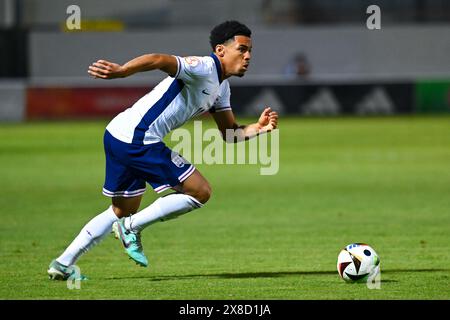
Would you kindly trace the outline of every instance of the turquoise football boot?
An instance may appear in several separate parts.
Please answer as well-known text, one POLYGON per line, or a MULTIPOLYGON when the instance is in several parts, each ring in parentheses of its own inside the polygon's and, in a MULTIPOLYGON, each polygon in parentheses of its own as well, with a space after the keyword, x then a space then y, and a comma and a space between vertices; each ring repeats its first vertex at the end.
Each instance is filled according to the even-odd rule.
POLYGON ((125 228, 124 223, 124 219, 122 219, 113 223, 112 229, 115 234, 116 238, 120 239, 129 257, 133 260, 139 265, 144 267, 148 267, 148 260, 143 251, 141 240, 140 232, 134 232, 125 228))
POLYGON ((69 280, 67 279, 76 280, 87 280, 89 279, 85 276, 80 274, 79 273, 75 267, 76 266, 70 266, 68 267, 61 264, 55 260, 53 260, 50 264, 48 269, 47 272, 49 276, 49 279, 54 280, 69 280))

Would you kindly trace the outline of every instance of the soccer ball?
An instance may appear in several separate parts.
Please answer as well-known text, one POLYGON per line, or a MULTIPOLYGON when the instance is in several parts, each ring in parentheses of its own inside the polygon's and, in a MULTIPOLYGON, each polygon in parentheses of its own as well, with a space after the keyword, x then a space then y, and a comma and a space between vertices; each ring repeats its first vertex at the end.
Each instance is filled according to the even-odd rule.
POLYGON ((342 279, 348 282, 371 282, 380 272, 380 258, 373 248, 366 244, 362 243, 354 243, 346 246, 339 254, 337 262, 337 269, 339 274, 342 279))

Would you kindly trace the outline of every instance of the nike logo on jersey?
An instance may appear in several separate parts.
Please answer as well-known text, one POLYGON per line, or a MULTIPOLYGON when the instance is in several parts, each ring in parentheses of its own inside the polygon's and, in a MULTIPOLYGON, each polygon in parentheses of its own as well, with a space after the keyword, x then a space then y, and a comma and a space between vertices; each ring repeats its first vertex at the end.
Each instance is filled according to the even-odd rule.
POLYGON ((203 91, 202 89, 202 93, 208 95, 210 95, 210 92, 209 94, 205 88, 203 91))

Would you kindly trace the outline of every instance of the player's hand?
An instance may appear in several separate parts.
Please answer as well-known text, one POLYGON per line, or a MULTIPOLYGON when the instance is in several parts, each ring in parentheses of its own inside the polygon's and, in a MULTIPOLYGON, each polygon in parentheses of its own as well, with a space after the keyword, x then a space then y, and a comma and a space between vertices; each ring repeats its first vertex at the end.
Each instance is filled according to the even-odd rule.
POLYGON ((126 76, 125 68, 121 65, 104 60, 99 60, 90 66, 89 65, 88 73, 95 78, 108 79, 121 78, 126 76))
POLYGON ((265 108, 260 117, 258 121, 259 127, 260 125, 260 130, 264 132, 269 132, 277 128, 278 122, 278 113, 274 111, 269 107, 265 108))

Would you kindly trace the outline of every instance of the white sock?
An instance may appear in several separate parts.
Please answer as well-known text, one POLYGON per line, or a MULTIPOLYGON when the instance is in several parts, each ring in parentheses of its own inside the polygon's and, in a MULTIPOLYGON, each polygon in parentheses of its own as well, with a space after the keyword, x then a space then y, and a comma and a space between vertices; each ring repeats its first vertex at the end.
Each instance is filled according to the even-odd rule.
POLYGON ((118 220, 111 206, 107 210, 95 217, 86 224, 79 234, 67 248, 61 256, 56 259, 56 261, 66 266, 73 265, 78 260, 80 256, 102 240, 111 230, 112 224, 118 220))
POLYGON ((137 232, 154 223, 160 221, 164 221, 175 218, 181 215, 203 206, 199 201, 189 195, 176 193, 177 194, 172 194, 159 198, 148 207, 129 217, 125 218, 124 224, 127 229, 137 232))

